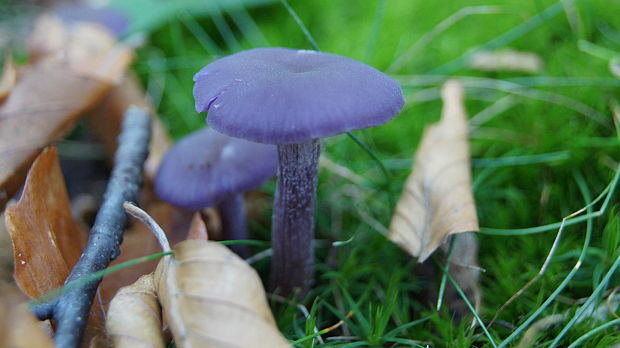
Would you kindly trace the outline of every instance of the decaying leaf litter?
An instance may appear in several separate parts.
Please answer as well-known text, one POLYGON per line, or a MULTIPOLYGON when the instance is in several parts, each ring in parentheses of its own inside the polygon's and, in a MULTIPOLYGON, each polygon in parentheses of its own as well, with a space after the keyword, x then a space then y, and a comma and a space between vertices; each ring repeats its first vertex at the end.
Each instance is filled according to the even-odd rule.
MULTIPOLYGON (((472 266, 471 263, 465 262, 464 264, 457 261, 452 261, 449 254, 447 258, 451 262, 448 262, 449 268, 456 266, 456 267, 465 266, 466 269, 477 269, 475 268, 469 267, 472 266)), ((610 197, 613 192, 614 185, 613 187, 613 185, 607 190, 603 192, 609 193, 607 194, 609 195, 604 197, 610 197)), ((454 255, 458 254, 454 248, 456 248, 456 242, 454 242, 453 248, 451 254, 454 255)), ((614 163, 613 160, 610 162, 608 161, 612 168, 614 167, 614 163)), ((451 297, 447 294, 449 290, 446 290, 446 300, 451 297)), ((450 250, 448 246, 446 246, 446 250, 450 250)), ((351 322, 351 327, 355 327, 352 325, 355 323, 351 322)), ((354 320, 358 319, 354 315, 354 320)), ((604 285, 608 283, 600 283, 604 285)), ((603 208, 602 211, 605 211, 605 208, 603 208)), ((607 204, 603 205, 607 207, 607 204)), ((584 218, 585 221, 588 218, 584 218)), ((612 268, 610 271, 614 270, 612 268)), ((362 319, 360 318, 359 318, 360 321, 362 319)), ((361 315, 361 311, 357 311, 360 312, 361 315)), ((417 157, 418 156, 414 157, 417 158, 417 157)), ((606 202, 608 202, 607 199, 606 202)), ((352 240, 355 241, 355 239, 352 240)), ((439 307, 439 306, 440 305, 436 306, 439 307)), ((414 173, 415 175, 415 170, 414 173)), ((472 299, 471 297, 470 300, 472 299)))

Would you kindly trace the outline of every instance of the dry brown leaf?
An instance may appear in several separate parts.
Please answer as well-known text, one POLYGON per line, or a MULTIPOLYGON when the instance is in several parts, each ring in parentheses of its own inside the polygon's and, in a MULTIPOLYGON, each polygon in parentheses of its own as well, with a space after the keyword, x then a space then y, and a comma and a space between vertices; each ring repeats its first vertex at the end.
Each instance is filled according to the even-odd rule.
POLYGON ((52 147, 44 150, 34 163, 28 175, 22 197, 18 203, 6 209, 6 225, 12 240, 15 266, 15 280, 24 293, 31 297, 38 297, 50 291, 62 286, 70 271, 81 255, 82 249, 82 242, 85 235, 73 219, 71 215, 69 200, 57 155, 56 149, 52 147))
POLYGON ((463 89, 457 81, 449 81, 443 86, 442 97, 444 105, 440 123, 427 127, 415 157, 413 172, 407 180, 390 225, 389 238, 422 262, 452 234, 471 231, 478 231, 479 228, 472 191, 471 182, 470 155, 468 141, 467 116, 463 103, 463 89))
POLYGON ((208 240, 208 235, 207 228, 201 216, 200 212, 196 212, 193 217, 188 234, 187 239, 190 240, 208 240))
POLYGON ((51 339, 43 329, 40 322, 32 315, 24 298, 17 289, 7 284, 0 284, 0 347, 23 348, 29 348, 33 347, 42 348, 55 348, 51 339))
POLYGON ((541 71, 543 67, 543 62, 539 55, 531 52, 525 52, 508 49, 502 49, 504 50, 492 51, 482 51, 474 54, 470 61, 470 66, 471 68, 483 71, 510 71, 530 73, 537 73, 541 71))
POLYGON ((3 70, 2 77, 0 77, 0 102, 5 99, 5 98, 10 92, 13 88, 16 82, 17 78, 17 70, 11 55, 6 56, 3 70))
POLYGON ((101 24, 90 22, 80 22, 69 25, 64 24, 61 19, 51 13, 38 17, 29 40, 29 52, 32 60, 44 65, 50 64, 54 66, 61 64, 69 68, 74 72, 80 75, 116 84, 121 82, 127 68, 133 59, 133 52, 129 47, 119 44, 114 34, 110 32, 101 24))
POLYGON ((256 271, 226 247, 218 243, 195 240, 188 240, 176 245, 174 258, 168 257, 161 261, 154 276, 155 287, 167 321, 171 327, 176 347, 263 347, 268 348, 291 347, 278 330, 268 304, 262 283, 256 271))
MULTIPOLYGON (((167 237, 173 243, 177 243, 185 239, 188 230, 191 217, 191 213, 181 210, 160 201, 152 200, 142 203, 149 215, 153 217, 167 233, 167 237)), ((148 228, 144 224, 133 221, 126 231, 121 246, 121 252, 118 258, 111 263, 111 266, 143 256, 155 253, 160 252, 161 248, 156 239, 148 228)), ((144 262, 134 266, 126 268, 107 276, 103 280, 101 286, 101 295, 104 308, 106 308, 112 298, 120 288, 131 284, 143 275, 153 272, 157 265, 157 260, 144 262)))
POLYGON ((36 62, 54 57, 58 59, 62 57, 61 53, 66 45, 68 33, 62 22, 57 16, 51 15, 41 15, 36 21, 33 29, 28 40, 28 53, 30 62, 36 62))
POLYGON ((107 84, 94 80, 78 76, 71 71, 63 67, 28 66, 21 69, 18 81, 14 88, 0 108, 0 157, 2 161, 0 168, 0 210, 21 185, 28 168, 41 149, 53 142, 69 131, 81 113, 96 103, 109 88, 107 84))
POLYGON ((121 122, 126 109, 131 105, 135 105, 141 107, 151 110, 149 114, 153 117, 149 151, 149 155, 145 163, 145 177, 151 181, 153 180, 163 156, 171 145, 171 141, 166 129, 154 112, 152 106, 148 100, 146 95, 137 78, 134 74, 128 73, 122 84, 113 88, 97 109, 88 118, 90 128, 97 137, 101 140, 108 155, 108 158, 112 159, 116 150, 117 138, 120 131, 121 122))
POLYGON ((115 348, 121 348, 125 347, 130 348, 149 347, 151 348, 166 347, 162 333, 162 326, 161 309, 156 296, 154 287, 152 273, 141 277, 134 283, 129 286, 121 288, 111 301, 108 312, 106 324, 107 336, 112 339, 115 348))
POLYGON ((131 50, 115 43, 113 36, 102 27, 85 25, 77 25, 67 29, 57 18, 44 16, 37 23, 30 44, 39 49, 32 52, 32 60, 36 62, 20 69, 16 84, 0 108, 0 157, 2 161, 0 168, 0 209, 22 184, 27 169, 42 148, 54 142, 71 129, 74 123, 82 113, 96 104, 114 84, 121 79, 131 60, 131 50))

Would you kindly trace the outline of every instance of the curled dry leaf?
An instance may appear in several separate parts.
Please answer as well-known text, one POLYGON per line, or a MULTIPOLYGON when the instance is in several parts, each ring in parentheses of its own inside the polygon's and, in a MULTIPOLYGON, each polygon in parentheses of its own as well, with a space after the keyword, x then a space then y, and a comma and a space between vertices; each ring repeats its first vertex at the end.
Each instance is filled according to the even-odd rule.
POLYGON ((40 322, 32 315, 24 298, 17 289, 7 284, 0 284, 0 347, 23 348, 35 347, 40 348, 55 348, 51 339, 43 329, 40 322))
POLYGON ((59 64, 64 65, 77 74, 114 84, 119 84, 122 80, 126 70, 133 58, 133 52, 129 47, 119 44, 114 34, 102 25, 94 22, 80 22, 69 24, 64 23, 58 16, 47 14, 38 18, 29 40, 29 51, 31 58, 39 64, 55 66, 59 64))
POLYGON ((5 59, 4 66, 2 74, 2 77, 0 77, 0 102, 5 99, 5 98, 10 92, 13 88, 16 82, 17 76, 17 70, 11 55, 7 55, 5 59))
POLYGON ((407 180, 390 225, 389 238, 422 262, 452 234, 470 231, 475 231, 479 229, 471 183, 470 156, 468 142, 467 118, 463 102, 463 89, 457 81, 449 81, 443 86, 442 95, 444 104, 441 121, 437 124, 429 126, 424 133, 420 146, 416 154, 412 173, 407 180))
POLYGON ((57 156, 57 150, 52 147, 44 150, 34 163, 28 175, 23 194, 18 203, 6 209, 5 217, 7 229, 11 237, 13 248, 15 268, 15 280, 24 293, 31 297, 38 297, 63 285, 70 271, 81 255, 82 243, 85 235, 72 218, 68 196, 57 156))
POLYGON ((97 104, 114 83, 121 79, 131 60, 131 51, 114 43, 114 37, 101 27, 84 25, 65 28, 61 22, 53 17, 43 17, 37 24, 30 42, 31 46, 39 49, 32 52, 33 63, 20 69, 16 84, 0 108, 0 156, 3 164, 0 168, 0 210, 21 185, 28 168, 41 149, 58 139, 72 128, 74 123, 82 113, 97 104))
POLYGON ((155 287, 164 311, 164 315, 172 330, 176 347, 258 347, 273 348, 290 346, 278 330, 268 304, 262 283, 256 271, 223 245, 212 242, 196 240, 188 240, 176 245, 174 258, 168 257, 161 261, 154 276, 155 287))
POLYGON ((113 342, 115 348, 137 348, 141 347, 158 348, 166 347, 162 333, 162 326, 161 309, 157 299, 154 287, 152 273, 141 277, 134 283, 119 290, 112 300, 110 304, 107 316, 106 327, 107 335, 113 342))
POLYGON ((482 51, 473 55, 470 61, 470 66, 471 68, 483 71, 511 71, 529 73, 537 73, 541 71, 543 66, 543 61, 537 54, 530 52, 524 52, 508 49, 502 49, 504 50, 492 51, 482 51))

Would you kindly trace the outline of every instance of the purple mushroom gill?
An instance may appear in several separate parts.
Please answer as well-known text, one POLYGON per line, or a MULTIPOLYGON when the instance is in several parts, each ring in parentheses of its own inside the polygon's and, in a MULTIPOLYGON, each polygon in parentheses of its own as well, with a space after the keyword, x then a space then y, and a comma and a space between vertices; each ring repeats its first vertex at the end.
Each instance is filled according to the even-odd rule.
MULTIPOLYGON (((245 215, 243 193, 259 186, 264 182, 275 175, 277 168, 277 156, 275 146, 250 142, 242 139, 229 137, 212 129, 204 128, 188 135, 175 144, 166 154, 161 164, 155 179, 155 191, 162 200, 179 207, 189 210, 198 210, 217 205, 222 220, 225 237, 232 240, 247 239, 247 225, 245 215)), ((234 250, 239 252, 247 248, 235 247, 234 250)))
POLYGON ((392 119, 401 109, 404 103, 402 91, 397 82, 374 68, 349 58, 322 52, 281 48, 258 48, 234 54, 208 64, 195 75, 194 96, 198 113, 208 111, 207 121, 210 126, 222 133, 256 142, 278 145, 278 179, 272 223, 272 286, 287 295, 299 288, 305 294, 312 282, 313 263, 312 237, 313 233, 317 166, 320 153, 320 138, 358 129, 380 125, 392 119))

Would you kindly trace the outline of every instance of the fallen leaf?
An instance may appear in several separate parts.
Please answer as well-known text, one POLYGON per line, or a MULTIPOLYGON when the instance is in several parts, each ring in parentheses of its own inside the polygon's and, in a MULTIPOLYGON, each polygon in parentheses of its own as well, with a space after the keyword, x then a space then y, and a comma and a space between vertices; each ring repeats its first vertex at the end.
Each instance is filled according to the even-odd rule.
POLYGON ((171 328, 176 347, 268 347, 291 347, 278 330, 268 304, 262 283, 256 271, 226 247, 218 243, 198 240, 189 240, 180 243, 175 248, 174 257, 167 257, 160 261, 154 277, 155 286, 165 317, 171 328))
POLYGON ((107 335, 113 342, 115 348, 119 348, 150 347, 154 348, 161 347, 166 347, 162 332, 162 326, 161 309, 157 299, 154 287, 152 273, 141 277, 134 283, 126 287, 121 288, 111 301, 108 312, 106 324, 107 335))
POLYGON ((67 32, 62 22, 57 16, 49 15, 42 15, 35 21, 33 29, 28 39, 28 54, 30 63, 35 63, 41 60, 49 59, 49 57, 56 57, 56 59, 61 59, 63 50, 66 45, 67 37, 67 32))
POLYGON ((190 240, 208 240, 207 228, 201 216, 200 212, 196 212, 193 217, 188 234, 187 239, 190 240))
POLYGON ((22 183, 28 168, 42 148, 58 139, 72 128, 74 123, 83 112, 98 101, 109 88, 107 84, 75 75, 72 71, 59 67, 28 66, 20 70, 18 82, 10 94, 0 108, 0 157, 2 161, 0 168, 0 210, 15 193, 22 183))
POLYGON ((32 315, 24 298, 15 288, 7 284, 0 284, 0 347, 23 348, 35 347, 40 348, 55 348, 51 339, 43 329, 40 322, 32 315))
POLYGON ((133 53, 132 49, 118 42, 114 34, 101 24, 93 22, 80 22, 68 24, 62 21, 58 16, 51 14, 44 14, 37 19, 32 33, 29 40, 29 51, 31 59, 39 64, 54 66, 60 64, 64 65, 77 74, 114 84, 119 84, 124 77, 125 71, 133 59, 133 53))
MULTIPOLYGON (((174 244, 185 239, 190 225, 191 213, 181 210, 161 201, 153 200, 145 200, 143 194, 142 203, 149 215, 153 217, 167 234, 168 239, 174 244)), ((119 257, 110 264, 111 266, 140 257, 162 251, 159 244, 151 232, 144 224, 132 222, 130 226, 125 232, 119 257)), ((105 277, 100 286, 102 303, 105 309, 119 289, 132 283, 142 276, 153 272, 157 266, 157 259, 126 268, 105 277)))
POLYGON ((11 55, 7 55, 5 59, 4 66, 2 74, 2 77, 0 77, 0 102, 5 99, 5 98, 10 92, 13 88, 16 82, 17 76, 17 70, 11 55))
POLYGON ((479 228, 472 191, 469 147, 468 140, 467 117, 463 103, 463 89, 457 81, 449 81, 443 86, 442 95, 444 104, 441 121, 437 124, 429 126, 424 133, 420 146, 416 154, 412 173, 407 180, 390 225, 389 238, 422 262, 452 234, 471 231, 478 231, 479 228))
POLYGON ((485 71, 511 71, 529 73, 538 73, 542 70, 543 62, 539 55, 531 52, 525 52, 508 49, 502 49, 504 50, 492 51, 481 51, 474 54, 471 58, 469 66, 474 69, 485 71))
POLYGON ((146 95, 137 78, 134 74, 128 73, 124 81, 119 85, 113 88, 102 102, 88 118, 90 128, 98 139, 102 142, 109 158, 113 160, 116 149, 117 139, 125 110, 132 105, 148 109, 153 119, 151 125, 152 129, 149 150, 149 155, 145 163, 145 178, 152 182, 162 159, 171 144, 170 138, 165 127, 156 115, 146 95))
POLYGON ((57 155, 56 149, 52 147, 45 149, 35 161, 28 175, 23 194, 18 203, 6 209, 5 215, 6 225, 12 241, 15 267, 15 280, 24 293, 33 298, 38 297, 63 285, 64 281, 79 258, 82 251, 82 242, 85 235, 72 218, 69 200, 57 155))
POLYGON ((82 113, 97 104, 113 84, 121 79, 131 60, 131 51, 124 47, 114 43, 115 38, 104 29, 90 26, 73 26, 70 31, 55 17, 43 16, 36 24, 36 28, 29 43, 39 50, 32 50, 32 63, 20 69, 16 84, 0 108, 0 156, 3 164, 0 168, 0 210, 7 200, 14 195, 22 183, 28 168, 41 149, 57 140, 72 128, 75 122, 82 113))

